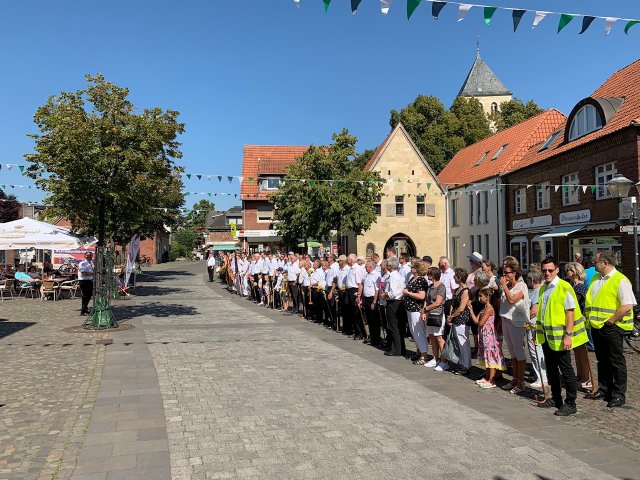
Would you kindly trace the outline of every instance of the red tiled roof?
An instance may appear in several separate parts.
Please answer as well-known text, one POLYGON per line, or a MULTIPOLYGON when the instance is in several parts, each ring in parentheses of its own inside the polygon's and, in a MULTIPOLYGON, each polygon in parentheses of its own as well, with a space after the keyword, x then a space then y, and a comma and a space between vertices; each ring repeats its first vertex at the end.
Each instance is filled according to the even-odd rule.
POLYGON ((550 109, 517 125, 504 130, 459 151, 438 176, 439 183, 453 185, 457 184, 463 185, 479 181, 490 177, 508 172, 519 166, 520 161, 533 145, 542 142, 565 123, 566 117, 556 109, 550 109), (507 146, 495 160, 491 160, 503 145, 507 146), (475 164, 487 153, 480 165, 475 164))
POLYGON ((267 199, 269 192, 259 193, 258 178, 259 174, 284 174, 287 167, 306 152, 310 148, 307 146, 271 146, 245 145, 243 151, 243 159, 242 174, 243 178, 240 190, 241 195, 241 199, 267 199))
POLYGON ((562 132, 554 142, 546 149, 541 152, 534 148, 522 160, 518 166, 518 169, 524 168, 538 162, 593 141, 627 127, 634 123, 640 123, 640 59, 633 63, 617 71, 590 96, 595 99, 612 98, 624 98, 624 101, 617 112, 611 117, 606 125, 602 128, 568 143, 564 143, 565 131, 570 126, 565 123, 562 127, 562 132))

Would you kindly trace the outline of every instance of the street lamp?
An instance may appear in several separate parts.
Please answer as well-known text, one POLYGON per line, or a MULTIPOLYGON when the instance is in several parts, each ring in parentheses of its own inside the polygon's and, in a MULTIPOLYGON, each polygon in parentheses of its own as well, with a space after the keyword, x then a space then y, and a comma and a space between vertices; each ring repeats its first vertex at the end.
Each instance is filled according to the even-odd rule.
MULTIPOLYGON (((634 289, 637 294, 640 290, 640 270, 638 254, 638 215, 636 198, 634 195, 631 199, 632 206, 631 219, 633 224, 634 244, 635 273, 634 278, 634 289)), ((621 174, 615 174, 613 178, 606 183, 612 196, 620 199, 627 197, 630 189, 634 184, 634 182, 625 177, 621 174)), ((640 193, 640 182, 635 184, 636 188, 640 193)))

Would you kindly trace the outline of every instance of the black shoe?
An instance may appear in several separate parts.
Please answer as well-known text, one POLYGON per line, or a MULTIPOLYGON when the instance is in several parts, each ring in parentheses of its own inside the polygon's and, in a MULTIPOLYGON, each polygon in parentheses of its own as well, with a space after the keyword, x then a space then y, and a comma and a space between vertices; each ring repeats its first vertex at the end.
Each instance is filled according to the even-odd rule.
POLYGON ((599 390, 595 392, 597 393, 585 395, 585 398, 591 400, 601 400, 599 399, 606 400, 610 400, 607 394, 601 390, 599 390))
POLYGON ((363 340, 363 337, 361 335, 357 334, 355 336, 354 334, 353 340, 363 340))
POLYGON ((554 415, 559 416, 567 416, 572 415, 577 413, 577 409, 575 405, 565 404, 557 410, 554 414, 554 415))
POLYGON ((620 407, 624 405, 625 404, 625 400, 621 398, 613 398, 607 403, 607 407, 609 408, 620 407))
POLYGON ((401 356, 400 354, 394 353, 390 351, 384 352, 384 355, 387 356, 401 356))
POLYGON ((537 407, 540 408, 550 408, 555 407, 555 403, 550 399, 549 399, 544 402, 540 403, 537 403, 537 407))

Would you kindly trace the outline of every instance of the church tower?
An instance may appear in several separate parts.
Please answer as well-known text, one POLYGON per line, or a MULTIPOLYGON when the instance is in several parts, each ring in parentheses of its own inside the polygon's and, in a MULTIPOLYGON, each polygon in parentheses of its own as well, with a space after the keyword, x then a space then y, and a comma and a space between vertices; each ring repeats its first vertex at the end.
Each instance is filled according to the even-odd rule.
POLYGON ((512 93, 500 80, 488 66, 480 57, 480 50, 478 47, 476 58, 458 95, 467 98, 476 98, 481 104, 485 113, 489 115, 499 109, 500 104, 512 99, 512 93))

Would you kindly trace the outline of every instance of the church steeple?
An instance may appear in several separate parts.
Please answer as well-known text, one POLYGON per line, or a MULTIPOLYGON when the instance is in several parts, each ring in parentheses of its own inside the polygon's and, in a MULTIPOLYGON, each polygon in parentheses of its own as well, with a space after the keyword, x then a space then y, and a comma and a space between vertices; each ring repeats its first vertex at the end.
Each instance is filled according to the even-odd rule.
POLYGON ((510 96, 513 94, 509 90, 481 58, 479 45, 478 44, 476 58, 458 95, 466 97, 495 96, 510 96))

